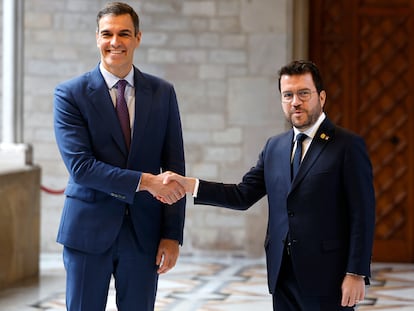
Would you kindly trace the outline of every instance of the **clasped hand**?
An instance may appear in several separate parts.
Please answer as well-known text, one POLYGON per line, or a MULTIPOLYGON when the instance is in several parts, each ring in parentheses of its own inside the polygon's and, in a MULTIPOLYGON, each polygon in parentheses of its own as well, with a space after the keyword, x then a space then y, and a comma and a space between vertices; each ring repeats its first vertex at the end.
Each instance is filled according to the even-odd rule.
POLYGON ((151 193, 157 199, 162 202, 170 205, 175 203, 184 197, 186 193, 191 191, 186 191, 186 187, 190 187, 188 185, 187 178, 169 171, 156 175, 151 174, 147 173, 143 173, 141 178, 141 182, 139 190, 145 190, 151 193))

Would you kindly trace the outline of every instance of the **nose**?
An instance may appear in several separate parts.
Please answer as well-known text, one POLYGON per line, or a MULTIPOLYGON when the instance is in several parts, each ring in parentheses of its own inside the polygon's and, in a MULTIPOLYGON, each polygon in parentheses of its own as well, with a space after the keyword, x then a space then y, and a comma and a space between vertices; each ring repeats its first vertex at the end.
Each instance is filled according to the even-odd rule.
POLYGON ((117 47, 120 43, 119 42, 119 37, 117 35, 113 35, 111 39, 111 44, 113 47, 117 47))
POLYGON ((293 98, 291 104, 291 105, 295 107, 300 105, 302 104, 302 100, 298 97, 297 93, 295 93, 293 94, 293 98))

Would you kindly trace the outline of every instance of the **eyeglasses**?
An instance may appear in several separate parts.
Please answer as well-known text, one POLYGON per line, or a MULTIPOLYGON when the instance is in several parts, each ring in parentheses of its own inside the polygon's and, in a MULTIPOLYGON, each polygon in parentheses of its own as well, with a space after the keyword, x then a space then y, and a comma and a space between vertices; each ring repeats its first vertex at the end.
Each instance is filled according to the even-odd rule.
POLYGON ((296 92, 288 91, 284 92, 281 94, 281 98, 282 102, 287 103, 291 103, 293 100, 295 93, 301 101, 306 101, 310 100, 312 93, 317 93, 317 91, 312 91, 309 89, 301 89, 303 90, 299 90, 296 92))

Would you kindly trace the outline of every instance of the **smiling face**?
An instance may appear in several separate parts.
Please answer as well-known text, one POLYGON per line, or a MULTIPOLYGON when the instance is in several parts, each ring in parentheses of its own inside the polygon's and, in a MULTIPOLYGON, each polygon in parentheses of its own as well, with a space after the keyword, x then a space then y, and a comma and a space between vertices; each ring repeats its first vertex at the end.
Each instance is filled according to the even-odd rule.
POLYGON ((101 58, 101 62, 104 68, 116 76, 122 78, 126 76, 132 68, 134 52, 137 47, 138 49, 141 39, 141 32, 135 33, 135 28, 131 17, 129 14, 117 15, 109 14, 103 16, 99 21, 99 26, 96 34, 97 46, 100 50, 101 58))
POLYGON ((311 73, 304 73, 306 74, 290 75, 282 75, 280 81, 280 88, 282 96, 282 106, 286 119, 295 127, 301 130, 305 130, 312 126, 318 119, 323 110, 326 98, 326 93, 322 90, 318 95, 311 73), (299 98, 297 92, 307 90, 311 92, 309 100, 303 100, 299 98), (289 94, 293 94, 292 102, 283 102, 283 94, 289 94))

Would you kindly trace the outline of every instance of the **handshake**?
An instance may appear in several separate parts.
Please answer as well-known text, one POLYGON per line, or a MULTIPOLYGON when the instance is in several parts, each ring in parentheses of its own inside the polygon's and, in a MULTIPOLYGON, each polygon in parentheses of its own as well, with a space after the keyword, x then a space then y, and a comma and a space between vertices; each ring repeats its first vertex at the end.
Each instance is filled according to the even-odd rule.
POLYGON ((186 195, 186 193, 193 193, 195 186, 196 182, 196 178, 186 177, 169 171, 155 175, 147 173, 142 173, 141 181, 139 189, 141 191, 147 191, 151 193, 154 197, 163 203, 171 205, 175 203, 186 195))

